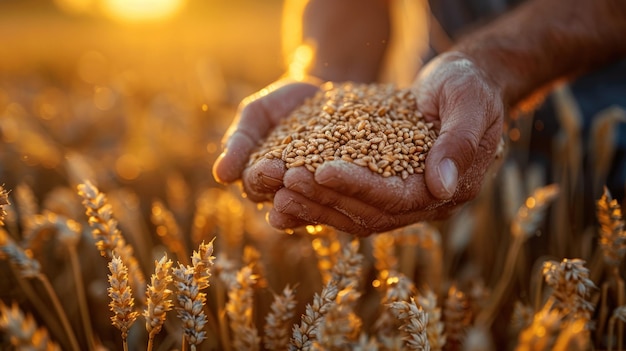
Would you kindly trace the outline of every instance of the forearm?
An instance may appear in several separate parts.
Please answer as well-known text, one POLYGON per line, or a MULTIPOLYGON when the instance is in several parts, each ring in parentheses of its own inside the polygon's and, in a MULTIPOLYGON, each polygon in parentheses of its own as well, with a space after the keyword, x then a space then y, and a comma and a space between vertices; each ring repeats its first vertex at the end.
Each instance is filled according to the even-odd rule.
POLYGON ((619 0, 530 0, 493 23, 463 38, 452 50, 462 52, 478 65, 501 88, 506 104, 510 107, 519 106, 533 97, 539 91, 544 91, 558 80, 570 78, 617 59, 626 56, 626 2, 619 0))
MULTIPOLYGON (((300 53, 291 58, 291 65, 290 69, 292 74, 305 73, 319 78, 323 80, 371 82, 376 80, 380 71, 388 43, 390 33, 389 5, 387 0, 310 0, 304 8, 300 23, 291 23, 301 26, 300 53)), ((298 28, 291 28, 297 32, 298 28)))

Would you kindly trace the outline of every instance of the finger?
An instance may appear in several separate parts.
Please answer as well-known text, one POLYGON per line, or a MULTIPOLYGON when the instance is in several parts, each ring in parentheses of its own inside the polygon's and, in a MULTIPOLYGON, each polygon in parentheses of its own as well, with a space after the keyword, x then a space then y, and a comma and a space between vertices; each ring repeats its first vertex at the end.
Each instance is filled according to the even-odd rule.
POLYGON ((245 169, 242 176, 242 180, 244 191, 250 200, 257 202, 267 201, 272 199, 275 192, 279 189, 283 187, 283 178, 286 168, 284 161, 277 159, 269 159, 263 158, 245 169))
POLYGON ((283 188, 276 193, 274 199, 274 206, 273 210, 283 214, 292 216, 309 223, 328 225, 348 233, 359 236, 369 235, 371 231, 367 229, 366 219, 361 213, 357 214, 344 213, 337 209, 328 207, 312 201, 298 193, 285 188, 283 188))
POLYGON ((267 215, 267 220, 269 224, 273 227, 277 229, 283 230, 294 229, 302 227, 313 224, 313 223, 301 220, 298 217, 287 214, 282 213, 272 208, 267 215))
MULTIPOLYGON (((315 182, 292 184, 309 197, 318 201, 324 201, 315 194, 324 194, 316 187, 328 188, 377 208, 383 208, 387 212, 396 214, 423 208, 438 200, 433 197, 426 188, 423 175, 419 174, 414 174, 403 180, 400 176, 384 177, 363 167, 341 160, 336 160, 325 162, 316 169, 315 176, 315 182)), ((291 187, 292 178, 288 181, 291 187)))
POLYGON ((215 163, 213 169, 214 178, 220 183, 229 183, 239 179, 254 148, 258 147, 258 143, 263 139, 276 124, 302 103, 305 98, 314 94, 319 89, 316 85, 305 83, 282 83, 278 85, 271 85, 252 96, 242 102, 236 118, 227 131, 224 144, 224 150, 215 163))

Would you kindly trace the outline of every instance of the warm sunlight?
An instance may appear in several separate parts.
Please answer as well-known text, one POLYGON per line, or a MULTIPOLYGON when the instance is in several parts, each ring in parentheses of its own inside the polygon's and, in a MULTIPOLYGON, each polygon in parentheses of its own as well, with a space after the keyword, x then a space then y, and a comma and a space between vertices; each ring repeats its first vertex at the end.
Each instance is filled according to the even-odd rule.
POLYGON ((146 21, 155 21, 169 18, 176 14, 183 4, 185 0, 103 0, 102 7, 106 14, 116 19, 129 22, 146 21))

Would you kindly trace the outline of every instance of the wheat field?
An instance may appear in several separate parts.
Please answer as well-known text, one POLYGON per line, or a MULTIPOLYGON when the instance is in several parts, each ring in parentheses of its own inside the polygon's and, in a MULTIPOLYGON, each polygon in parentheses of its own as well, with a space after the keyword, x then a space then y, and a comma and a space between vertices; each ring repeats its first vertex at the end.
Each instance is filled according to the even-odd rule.
POLYGON ((626 321, 624 201, 615 200, 606 184, 611 157, 597 158, 591 169, 585 169, 585 154, 612 155, 611 132, 624 118, 624 111, 615 107, 599 114, 589 143, 581 143, 580 109, 565 85, 552 96, 560 128, 549 149, 552 159, 532 162, 528 136, 535 126, 530 113, 511 121, 504 136, 506 148, 487 175, 481 194, 447 221, 422 223, 361 239, 319 224, 281 233, 265 223, 267 208, 245 199, 238 185, 221 186, 212 179, 210 169, 219 151, 220 139, 233 117, 240 100, 280 74, 279 58, 264 54, 270 44, 278 54, 278 1, 264 8, 265 17, 242 12, 244 0, 213 11, 207 24, 204 18, 145 27, 112 24, 97 18, 90 22, 59 15, 47 8, 30 14, 18 6, 0 11, 0 37, 14 49, 0 61, 0 350, 564 350, 623 350, 626 346, 624 326, 626 321), (232 28, 229 39, 213 33, 221 27, 232 28), (225 18, 234 13, 247 14, 230 24, 225 18), (169 31, 167 36, 152 40, 155 31, 169 31), (267 36, 249 37, 262 28, 267 36), (40 41, 45 32, 54 40, 40 41), (74 34, 73 43, 61 40, 74 34), (274 38, 266 43, 257 37, 274 38))

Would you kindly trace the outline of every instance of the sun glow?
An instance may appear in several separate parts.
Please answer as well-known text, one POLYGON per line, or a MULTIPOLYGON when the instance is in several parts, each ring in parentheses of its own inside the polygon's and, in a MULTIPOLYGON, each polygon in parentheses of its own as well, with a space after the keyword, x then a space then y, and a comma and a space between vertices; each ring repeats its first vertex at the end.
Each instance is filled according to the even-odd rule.
POLYGON ((183 4, 184 0, 104 0, 102 4, 104 12, 113 18, 127 22, 152 21, 164 20, 173 16, 180 10, 183 4))

